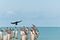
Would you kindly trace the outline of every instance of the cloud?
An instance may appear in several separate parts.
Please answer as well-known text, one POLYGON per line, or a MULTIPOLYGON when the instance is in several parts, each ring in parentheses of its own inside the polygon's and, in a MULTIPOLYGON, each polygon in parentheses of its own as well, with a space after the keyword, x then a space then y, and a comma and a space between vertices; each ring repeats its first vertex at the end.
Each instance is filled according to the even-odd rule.
POLYGON ((12 10, 0 10, 0 16, 4 15, 8 15, 16 13, 12 10))
POLYGON ((7 10, 7 14, 14 14, 14 11, 9 10, 8 12, 7 10))

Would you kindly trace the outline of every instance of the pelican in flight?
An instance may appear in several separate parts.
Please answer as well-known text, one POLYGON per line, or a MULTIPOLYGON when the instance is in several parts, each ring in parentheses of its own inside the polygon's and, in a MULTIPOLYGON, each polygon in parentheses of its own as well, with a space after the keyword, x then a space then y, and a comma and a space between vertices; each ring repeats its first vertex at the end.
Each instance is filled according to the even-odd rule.
POLYGON ((23 21, 21 21, 17 21, 15 22, 11 22, 11 24, 19 25, 17 24, 23 21))

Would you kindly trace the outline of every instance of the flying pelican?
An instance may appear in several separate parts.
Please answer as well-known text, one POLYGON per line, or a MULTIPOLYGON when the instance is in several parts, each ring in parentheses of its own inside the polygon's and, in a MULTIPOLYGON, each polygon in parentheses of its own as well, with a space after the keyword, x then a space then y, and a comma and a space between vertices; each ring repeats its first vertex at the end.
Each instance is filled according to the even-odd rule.
POLYGON ((19 25, 17 24, 23 21, 21 21, 17 21, 15 22, 11 22, 11 24, 19 25))

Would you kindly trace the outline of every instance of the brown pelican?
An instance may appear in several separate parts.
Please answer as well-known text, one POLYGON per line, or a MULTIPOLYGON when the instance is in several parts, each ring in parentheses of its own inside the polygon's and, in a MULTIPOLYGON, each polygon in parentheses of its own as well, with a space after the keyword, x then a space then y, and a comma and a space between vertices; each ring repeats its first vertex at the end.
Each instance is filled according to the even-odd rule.
POLYGON ((3 30, 0 30, 0 40, 4 39, 3 38, 3 30))
POLYGON ((37 28, 34 24, 33 27, 32 27, 35 38, 33 39, 37 40, 39 32, 38 33, 37 28))
POLYGON ((23 29, 25 28, 21 29, 20 34, 21 38, 19 39, 23 40, 26 40, 26 34, 27 34, 25 29, 23 29))
POLYGON ((6 30, 7 34, 7 40, 10 40, 11 38, 11 29, 8 29, 6 30))
POLYGON ((7 40, 8 38, 8 36, 6 30, 4 28, 3 33, 4 33, 3 36, 3 40, 7 40))
POLYGON ((16 31, 15 29, 15 38, 18 39, 18 30, 15 26, 16 31))
POLYGON ((14 38, 15 32, 13 28, 11 28, 11 39, 14 38))
POLYGON ((11 22, 11 24, 19 25, 17 24, 23 21, 21 21, 17 21, 15 22, 11 22))
POLYGON ((27 34, 26 35, 26 40, 28 40, 28 32, 29 28, 27 26, 25 29, 27 34))
POLYGON ((30 30, 30 40, 35 40, 35 35, 32 27, 30 30))

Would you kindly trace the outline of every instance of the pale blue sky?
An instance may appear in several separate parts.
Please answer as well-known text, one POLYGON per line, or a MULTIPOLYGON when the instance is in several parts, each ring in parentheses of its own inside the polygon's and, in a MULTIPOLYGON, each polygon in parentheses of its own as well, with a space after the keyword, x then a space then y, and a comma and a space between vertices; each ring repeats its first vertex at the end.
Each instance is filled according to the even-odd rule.
POLYGON ((22 23, 21 23, 17 26, 24 26, 22 25, 27 26, 31 26, 31 24, 35 24, 37 26, 44 27, 48 26, 46 27, 60 27, 60 0, 0 0, 0 26, 13 26, 9 23, 12 21, 21 20, 23 20, 22 23))

